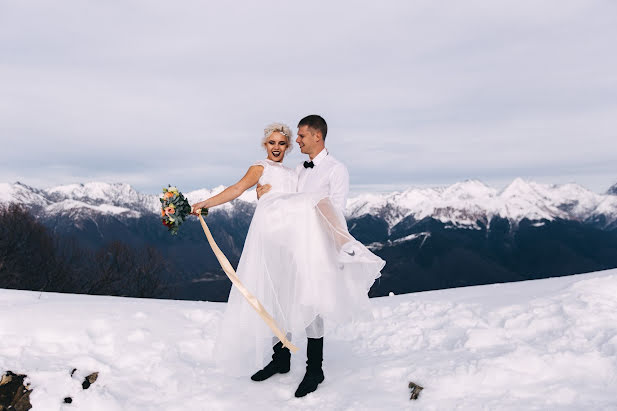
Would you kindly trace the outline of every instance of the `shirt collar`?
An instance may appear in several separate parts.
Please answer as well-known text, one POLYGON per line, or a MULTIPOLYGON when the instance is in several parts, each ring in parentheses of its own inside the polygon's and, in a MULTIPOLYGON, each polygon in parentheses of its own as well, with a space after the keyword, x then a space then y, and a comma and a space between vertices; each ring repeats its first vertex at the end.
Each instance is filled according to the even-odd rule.
POLYGON ((326 148, 324 148, 312 161, 316 167, 317 166, 318 166, 321 161, 328 155, 328 152, 326 148))

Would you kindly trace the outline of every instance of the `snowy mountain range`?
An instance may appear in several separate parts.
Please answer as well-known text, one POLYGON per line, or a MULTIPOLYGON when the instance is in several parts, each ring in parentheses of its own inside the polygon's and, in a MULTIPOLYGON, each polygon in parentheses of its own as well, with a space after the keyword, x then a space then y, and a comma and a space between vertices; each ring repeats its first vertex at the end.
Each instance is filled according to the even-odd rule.
MULTIPOLYGON (((371 296, 377 296, 464 286, 534 279, 582 273, 617 267, 617 194, 614 186, 605 194, 595 193, 575 184, 549 185, 517 179, 500 191, 474 180, 436 188, 414 188, 392 193, 365 193, 353 196, 348 201, 346 215, 350 232, 387 262, 380 279, 371 290, 371 296)), ((139 193, 129 185, 94 182, 39 189, 19 183, 0 185, 0 204, 14 202, 23 205, 57 236, 76 239, 78 244, 95 250, 113 241, 119 241, 134 247, 153 246, 171 263, 182 279, 171 298, 224 301, 228 294, 230 284, 207 245, 201 227, 194 221, 189 221, 174 238, 170 236, 159 220, 159 195, 139 193)), ((208 223, 218 244, 233 264, 238 262, 256 203, 255 191, 248 191, 237 200, 213 209, 208 218, 208 223)), ((199 201, 225 189, 221 186, 185 193, 191 203, 199 201)))
POLYGON ((416 220, 431 217, 449 225, 461 228, 479 229, 481 225, 487 226, 494 217, 500 217, 515 224, 524 219, 535 221, 562 219, 566 220, 585 221, 595 220, 600 216, 605 216, 607 225, 614 224, 617 220, 617 195, 597 194, 576 184, 550 185, 535 183, 518 178, 501 191, 496 190, 478 181, 470 180, 446 187, 432 188, 413 188, 405 191, 382 195, 365 194, 350 199, 348 206, 348 217, 358 217, 368 214, 383 217, 391 228, 409 216, 413 216, 416 220))
MULTIPOLYGON (((605 194, 597 194, 577 184, 554 185, 540 184, 518 178, 501 191, 473 179, 446 187, 428 188, 411 188, 401 192, 378 194, 364 193, 349 198, 346 212, 348 219, 370 215, 384 220, 390 229, 409 216, 419 221, 429 216, 451 227, 477 229, 488 226, 494 217, 506 219, 515 227, 521 220, 538 221, 569 220, 583 222, 596 222, 606 228, 614 228, 617 224, 617 183, 605 194)), ((137 218, 151 213, 158 214, 160 205, 157 195, 140 193, 127 184, 94 182, 83 184, 72 184, 43 189, 33 188, 18 182, 14 184, 0 184, 0 203, 16 202, 48 215, 67 215, 73 218, 86 218, 93 214, 104 214, 127 218, 137 218)), ((223 190, 223 185, 210 190, 202 189, 185 193, 191 203, 204 199, 223 190)), ((252 190, 245 192, 237 201, 221 206, 216 210, 233 211, 237 204, 241 202, 256 204, 256 195, 252 190)))

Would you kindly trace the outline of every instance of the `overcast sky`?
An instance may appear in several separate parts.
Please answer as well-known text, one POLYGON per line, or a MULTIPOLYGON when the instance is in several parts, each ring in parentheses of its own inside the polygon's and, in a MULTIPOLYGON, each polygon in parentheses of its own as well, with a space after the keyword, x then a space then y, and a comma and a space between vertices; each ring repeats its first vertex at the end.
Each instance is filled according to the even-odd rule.
MULTIPOLYGON (((38 187, 89 181, 125 182, 151 194, 171 182, 185 191, 235 183, 253 162, 266 156, 259 145, 264 125, 274 121, 288 122, 294 131, 299 118, 312 113, 322 114, 329 123, 327 146, 332 154, 347 164, 355 189, 398 189, 410 186, 447 184, 474 178, 500 188, 518 176, 546 183, 577 182, 600 193, 617 181, 617 1, 488 1, 232 1, 56 1, 0 0, 0 138, 2 145, 1 182, 20 181, 38 187)), ((292 167, 303 159, 297 147, 285 162, 292 167)))

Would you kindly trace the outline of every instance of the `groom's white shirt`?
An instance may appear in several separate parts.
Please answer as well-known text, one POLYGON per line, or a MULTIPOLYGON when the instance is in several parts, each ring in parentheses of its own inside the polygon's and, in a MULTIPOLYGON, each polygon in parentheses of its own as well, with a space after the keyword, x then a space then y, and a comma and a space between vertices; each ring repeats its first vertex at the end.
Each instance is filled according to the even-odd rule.
POLYGON ((304 168, 303 164, 298 165, 296 169, 298 176, 298 181, 297 192, 318 192, 327 194, 330 198, 335 207, 344 213, 349 191, 349 174, 347 168, 342 163, 337 160, 324 148, 313 160, 314 168, 304 168))

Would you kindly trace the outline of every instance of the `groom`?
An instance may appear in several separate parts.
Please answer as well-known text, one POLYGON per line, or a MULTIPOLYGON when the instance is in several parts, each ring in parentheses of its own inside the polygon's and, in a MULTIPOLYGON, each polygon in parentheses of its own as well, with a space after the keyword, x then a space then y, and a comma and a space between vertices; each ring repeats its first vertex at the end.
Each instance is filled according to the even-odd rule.
MULTIPOLYGON (((297 192, 318 192, 327 194, 334 206, 343 212, 345 207, 349 190, 349 175, 346 167, 327 152, 325 145, 325 141, 327 133, 327 123, 320 115, 309 115, 301 120, 298 125, 298 136, 296 140, 302 153, 309 155, 309 160, 297 166, 298 181, 297 192)), ((305 375, 295 393, 295 397, 302 397, 316 390, 318 386, 325 379, 322 368, 323 354, 323 342, 324 328, 323 319, 318 315, 315 319, 306 329, 308 339, 307 346, 307 365, 305 375)), ((287 373, 290 369, 290 351, 279 342, 273 348, 274 352, 271 362, 250 378, 255 381, 262 381, 277 373, 287 373)), ((257 188, 258 198, 270 190, 268 184, 257 188)))

